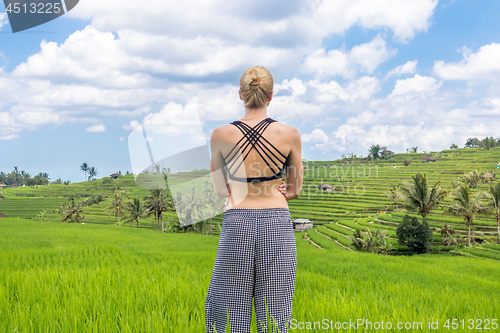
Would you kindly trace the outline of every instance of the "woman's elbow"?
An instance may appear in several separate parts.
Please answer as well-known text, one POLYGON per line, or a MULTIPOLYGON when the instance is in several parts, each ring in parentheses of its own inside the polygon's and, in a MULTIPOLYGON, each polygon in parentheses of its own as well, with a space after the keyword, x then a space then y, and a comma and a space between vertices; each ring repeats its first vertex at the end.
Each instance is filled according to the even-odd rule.
POLYGON ((215 192, 218 197, 225 198, 229 196, 228 191, 227 193, 227 189, 226 191, 217 191, 215 192))
POLYGON ((289 202, 289 200, 298 199, 300 196, 300 191, 296 192, 287 194, 287 198, 289 202))

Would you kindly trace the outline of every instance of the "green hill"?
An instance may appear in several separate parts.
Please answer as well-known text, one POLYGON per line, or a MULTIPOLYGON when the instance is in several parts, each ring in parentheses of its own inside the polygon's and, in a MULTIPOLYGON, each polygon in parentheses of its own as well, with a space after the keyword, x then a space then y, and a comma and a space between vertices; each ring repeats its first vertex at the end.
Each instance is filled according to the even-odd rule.
MULTIPOLYGON (((216 255, 219 238, 189 233, 161 233, 145 230, 154 228, 150 221, 143 221, 140 228, 117 228, 115 219, 102 209, 110 204, 116 190, 126 189, 129 198, 144 197, 149 191, 135 185, 133 176, 123 176, 107 185, 101 180, 73 184, 3 189, 0 210, 10 218, 0 218, 0 331, 39 332, 204 332, 204 303, 216 255), (53 223, 61 221, 61 215, 53 212, 72 195, 82 202, 100 194, 108 195, 108 200, 84 208, 85 224, 53 223)), ((500 159, 500 150, 459 149, 434 153, 437 159, 434 163, 423 163, 418 159, 423 154, 396 154, 392 163, 385 160, 372 164, 365 161, 308 161, 301 198, 290 202, 291 216, 310 218, 316 226, 305 233, 295 233, 297 248, 297 273, 292 316, 295 330, 310 324, 309 332, 339 331, 334 326, 360 319, 374 323, 411 324, 409 331, 448 332, 454 318, 460 323, 493 327, 493 318, 498 322, 500 287, 500 245, 492 244, 454 252, 455 256, 438 252, 444 251, 439 234, 434 233, 434 253, 415 256, 389 256, 347 251, 350 241, 346 238, 355 227, 384 228, 393 239, 395 230, 406 211, 386 207, 390 202, 383 196, 389 184, 407 180, 417 172, 427 172, 431 185, 440 180, 445 189, 452 190, 451 180, 472 170, 499 172, 494 168, 500 159), (318 191, 317 185, 327 182, 344 191, 318 191), (429 321, 439 323, 437 329, 429 329, 429 321), (317 326, 325 320, 329 327, 317 326), (413 162, 408 166, 404 166, 405 159, 413 162)), ((477 242, 496 239, 495 218, 480 215, 473 226, 477 242)), ((464 237, 465 225, 463 219, 442 215, 439 207, 426 218, 431 226, 437 228, 449 223, 464 237)), ((472 193, 488 189, 486 184, 480 184, 472 193)), ((363 326, 348 331, 372 331, 363 326)), ((251 332, 256 332, 254 314, 251 332)), ((176 219, 176 215, 169 212, 167 218, 176 219)), ((184 175, 191 178, 199 174, 184 175)))
MULTIPOLYGON (((215 259, 219 238, 194 234, 164 234, 136 228, 118 228, 111 225, 50 223, 3 217, 0 221, 0 332, 204 332, 204 303, 215 259)), ((431 332, 450 332, 445 326, 447 318, 463 320, 467 326, 470 320, 484 328, 486 324, 492 329, 492 319, 498 319, 500 291, 500 266, 496 260, 432 255, 390 257, 366 253, 355 253, 340 249, 320 250, 301 240, 303 234, 297 233, 297 270, 292 317, 293 331, 305 331, 299 328, 326 320, 328 327, 316 326, 307 332, 326 332, 341 331, 334 326, 359 319, 380 323, 390 323, 394 329, 398 322, 416 325, 406 331, 431 332), (439 322, 438 329, 429 330, 428 321, 439 322)), ((372 331, 366 325, 345 332, 372 331)), ((257 332, 254 317, 251 332, 257 332)))
MULTIPOLYGON (((348 159, 332 161, 304 161, 308 168, 305 172, 301 198, 289 202, 292 218, 307 218, 313 220, 315 225, 357 223, 358 218, 372 218, 370 222, 383 228, 396 225, 405 213, 404 209, 397 212, 395 206, 387 207, 391 202, 384 195, 389 185, 410 180, 411 176, 418 172, 427 174, 431 185, 438 181, 445 190, 452 190, 452 180, 457 179, 462 175, 473 170, 493 172, 500 178, 500 171, 496 167, 500 160, 500 147, 487 150, 472 147, 424 154, 420 153, 408 153, 396 154, 388 160, 375 160, 375 162, 359 159, 348 159), (320 191, 317 186, 323 183, 334 185, 337 190, 332 192, 320 191), (438 161, 431 163, 423 163, 420 158, 427 155, 433 155, 438 161), (412 163, 405 167, 405 160, 412 163), (385 214, 379 215, 382 210, 385 214)), ((147 196, 148 190, 137 186, 132 175, 127 175, 115 180, 110 180, 111 184, 104 184, 102 179, 66 185, 53 185, 32 187, 10 188, 2 190, 4 197, 0 202, 0 212, 10 217, 30 218, 56 222, 61 220, 61 215, 53 212, 72 196, 76 196, 79 202, 98 194, 106 194, 108 199, 100 203, 83 208, 83 213, 88 219, 84 223, 93 224, 116 224, 115 218, 108 216, 109 212, 103 210, 114 196, 114 189, 127 189, 129 199, 147 196), (37 217, 41 211, 45 211, 44 217, 37 217)), ((496 221, 494 216, 480 215, 474 222, 472 229, 477 242, 486 240, 494 243, 496 236, 496 221)), ((438 206, 427 218, 431 226, 437 230, 444 224, 451 224, 461 236, 465 235, 465 223, 462 218, 450 216, 442 216, 443 209, 438 206)), ((480 191, 486 191, 489 184, 482 184, 472 190, 473 195, 480 191)), ((155 228, 150 221, 144 220, 140 223, 142 228, 155 228)), ((187 177, 197 177, 207 172, 200 171, 183 175, 187 177)), ((166 219, 177 219, 176 213, 165 213, 166 219)), ((443 242, 436 233, 435 243, 443 242)), ((219 223, 222 219, 222 215, 213 219, 219 223)), ((214 226, 214 233, 219 230, 214 226)), ((450 202, 449 197, 444 202, 450 202)))

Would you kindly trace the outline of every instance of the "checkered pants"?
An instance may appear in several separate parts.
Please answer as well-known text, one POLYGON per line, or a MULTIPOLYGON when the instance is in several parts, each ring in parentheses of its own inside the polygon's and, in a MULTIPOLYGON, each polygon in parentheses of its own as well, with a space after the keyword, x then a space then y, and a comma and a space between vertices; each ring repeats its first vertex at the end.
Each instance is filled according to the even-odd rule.
POLYGON ((285 208, 251 209, 235 208, 226 211, 224 219, 214 268, 205 303, 206 332, 213 333, 215 327, 218 333, 225 333, 228 313, 232 333, 243 333, 250 332, 253 298, 259 333, 267 330, 268 324, 273 325, 273 317, 281 333, 288 332, 285 322, 290 325, 297 261, 296 244, 289 210, 285 208), (265 300, 271 321, 267 323, 265 300), (261 328, 261 322, 266 329, 261 328))

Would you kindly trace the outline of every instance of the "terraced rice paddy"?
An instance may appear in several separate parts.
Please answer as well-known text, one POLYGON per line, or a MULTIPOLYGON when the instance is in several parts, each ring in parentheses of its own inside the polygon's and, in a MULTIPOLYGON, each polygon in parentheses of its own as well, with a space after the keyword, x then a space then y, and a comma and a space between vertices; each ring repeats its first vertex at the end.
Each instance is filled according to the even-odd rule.
MULTIPOLYGON (((142 220, 139 228, 117 227, 117 221, 104 208, 110 205, 114 187, 126 188, 129 199, 147 196, 148 190, 136 186, 132 176, 123 176, 109 185, 104 185, 101 180, 66 185, 54 185, 1 190, 4 197, 0 202, 0 211, 10 218, 0 218, 0 332, 204 332, 204 302, 214 264, 218 241, 217 226, 213 228, 214 237, 190 233, 182 234, 152 232, 156 227, 149 220, 142 220), (61 216, 53 211, 74 194, 79 202, 102 192, 109 196, 106 201, 82 209, 87 218, 84 225, 61 223, 61 216)), ((492 244, 461 251, 462 256, 451 255, 436 230, 445 224, 452 225, 461 237, 465 237, 466 227, 464 220, 458 217, 442 215, 443 209, 438 206, 426 219, 434 229, 433 253, 415 256, 387 256, 351 251, 347 237, 356 228, 385 229, 396 245, 395 230, 406 212, 400 206, 398 211, 383 195, 389 185, 409 180, 416 172, 426 172, 431 185, 440 180, 442 188, 452 191, 451 180, 471 170, 498 172, 495 168, 500 159, 500 148, 490 150, 462 149, 442 152, 437 162, 427 164, 417 160, 424 154, 397 154, 392 162, 371 163, 362 162, 336 167, 334 162, 309 162, 301 198, 289 203, 293 218, 313 219, 315 227, 305 233, 297 232, 298 266, 292 316, 296 332, 329 332, 337 329, 324 327, 325 320, 334 324, 364 319, 374 323, 391 322, 394 327, 386 332, 450 332, 444 325, 448 319, 464 320, 467 329, 470 320, 484 328, 487 322, 492 333, 493 319, 500 320, 500 245, 492 244), (320 183, 329 183, 345 191, 321 192, 316 188, 320 183), (404 325, 423 325, 401 330, 395 329, 398 322, 404 325), (429 321, 440 323, 437 329, 428 329, 429 321), (405 159, 414 161, 409 167, 402 165, 405 159), (309 322, 311 329, 303 329, 309 322)), ((474 241, 496 243, 496 221, 494 216, 481 215, 473 222, 474 241)), ((355 329, 350 326, 341 332, 375 331, 362 326, 355 329)), ((480 184, 473 194, 487 190, 487 184, 480 184)), ((404 254, 407 249, 396 244, 397 253, 404 254)), ((167 219, 177 219, 175 214, 167 213, 167 219)), ((221 222, 223 216, 217 216, 213 223, 221 222)), ((256 332, 255 317, 251 329, 256 332)), ((471 330, 458 329, 450 331, 463 332, 471 330)))

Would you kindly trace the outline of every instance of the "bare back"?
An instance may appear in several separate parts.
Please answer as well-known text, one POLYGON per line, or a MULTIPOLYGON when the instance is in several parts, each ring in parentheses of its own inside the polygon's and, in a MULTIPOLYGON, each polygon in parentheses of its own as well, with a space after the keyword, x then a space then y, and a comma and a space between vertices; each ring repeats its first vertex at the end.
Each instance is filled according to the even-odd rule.
MULTIPOLYGON (((224 170, 224 181, 232 178, 230 201, 227 209, 234 208, 288 208, 287 199, 279 192, 278 188, 282 181, 282 176, 281 172, 286 165, 287 184, 295 185, 295 189, 299 191, 302 184, 302 170, 300 134, 295 128, 275 121, 270 118, 245 121, 239 121, 216 128, 213 133, 211 141, 212 157, 212 171, 220 169, 224 170)), ((220 181, 214 184, 218 193, 224 192, 220 181)))

